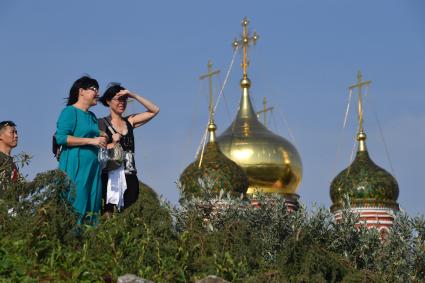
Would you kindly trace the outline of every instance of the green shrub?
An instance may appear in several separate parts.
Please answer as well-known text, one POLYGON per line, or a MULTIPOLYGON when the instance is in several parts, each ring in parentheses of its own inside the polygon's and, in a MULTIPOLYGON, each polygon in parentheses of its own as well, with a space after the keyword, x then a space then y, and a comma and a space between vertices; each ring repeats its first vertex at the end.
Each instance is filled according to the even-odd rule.
POLYGON ((381 241, 376 230, 363 227, 355 228, 358 217, 346 210, 342 222, 335 223, 333 215, 325 208, 316 208, 310 212, 301 207, 297 212, 289 213, 281 196, 259 196, 260 207, 252 207, 249 200, 223 195, 186 200, 181 207, 173 207, 160 199, 152 189, 141 183, 139 200, 128 209, 109 218, 101 218, 98 226, 77 225, 77 217, 63 197, 72 187, 64 174, 56 170, 37 175, 33 182, 24 181, 11 185, 3 192, 0 202, 0 282, 114 282, 120 274, 131 273, 159 282, 191 282, 209 275, 216 275, 233 282, 425 282, 425 221, 423 217, 412 218, 402 214, 398 216, 386 241, 381 241))

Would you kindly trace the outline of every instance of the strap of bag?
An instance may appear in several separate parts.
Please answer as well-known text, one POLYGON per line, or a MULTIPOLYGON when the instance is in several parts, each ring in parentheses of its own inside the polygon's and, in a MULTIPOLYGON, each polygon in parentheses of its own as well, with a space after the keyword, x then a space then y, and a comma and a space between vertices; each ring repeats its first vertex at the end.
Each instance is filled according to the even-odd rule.
POLYGON ((112 134, 118 133, 113 129, 113 128, 112 126, 106 118, 103 118, 103 119, 105 122, 107 127, 112 134))

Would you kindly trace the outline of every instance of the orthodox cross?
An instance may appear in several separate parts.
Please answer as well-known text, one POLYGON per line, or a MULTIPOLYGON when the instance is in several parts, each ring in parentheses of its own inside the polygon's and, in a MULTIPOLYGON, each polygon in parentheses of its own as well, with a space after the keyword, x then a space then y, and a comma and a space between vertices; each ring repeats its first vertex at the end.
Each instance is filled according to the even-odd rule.
POLYGON ((256 112, 257 116, 257 118, 260 118, 260 114, 263 113, 264 123, 264 124, 267 128, 267 123, 266 114, 267 112, 271 112, 274 108, 275 107, 268 107, 267 109, 267 102, 266 97, 264 97, 263 102, 263 110, 256 112))
POLYGON ((207 78, 209 79, 209 100, 210 98, 209 104, 209 108, 210 124, 213 123, 213 116, 214 112, 213 99, 212 80, 212 78, 214 75, 218 75, 220 72, 220 70, 212 71, 212 64, 210 60, 208 62, 208 73, 204 75, 200 76, 200 80, 207 78))
MULTIPOLYGON (((209 80, 209 117, 208 132, 210 133, 209 142, 215 142, 215 133, 216 127, 214 123, 214 116, 213 118, 214 112, 213 98, 212 81, 212 76, 217 75, 221 72, 219 70, 213 71, 212 68, 212 64, 210 60, 208 62, 208 73, 204 75, 200 76, 200 80, 202 80, 208 78, 209 80)), ((198 169, 199 168, 200 168, 202 164, 204 151, 205 147, 205 143, 202 148, 201 155, 199 159, 198 169)))
POLYGON ((352 89, 358 88, 358 108, 359 128, 359 133, 363 133, 364 132, 363 125, 363 111, 362 92, 362 87, 364 86, 368 86, 371 84, 371 80, 362 82, 362 75, 360 71, 358 71, 357 78, 357 84, 351 85, 349 88, 349 90, 354 90, 352 89))
POLYGON ((248 30, 248 26, 249 22, 247 18, 245 17, 242 21, 241 23, 243 28, 243 32, 242 37, 240 40, 235 39, 232 44, 234 48, 238 48, 241 45, 243 49, 243 61, 242 65, 243 69, 243 74, 244 78, 247 78, 247 68, 249 63, 248 61, 247 54, 247 50, 250 45, 252 42, 255 46, 257 39, 258 41, 259 36, 255 31, 252 36, 250 36, 248 30))

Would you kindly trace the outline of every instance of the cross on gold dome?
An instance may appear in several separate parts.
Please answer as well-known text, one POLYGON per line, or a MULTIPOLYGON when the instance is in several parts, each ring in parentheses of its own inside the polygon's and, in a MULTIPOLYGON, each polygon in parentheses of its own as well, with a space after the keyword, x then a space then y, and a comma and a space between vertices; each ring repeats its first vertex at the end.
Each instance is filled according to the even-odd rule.
POLYGON ((266 114, 267 112, 271 112, 274 108, 275 107, 267 107, 267 102, 266 97, 264 97, 263 102, 263 110, 259 111, 256 112, 257 116, 257 118, 260 118, 260 114, 263 113, 263 116, 264 126, 267 127, 267 123, 266 114))
POLYGON ((247 78, 247 68, 249 63, 248 61, 247 54, 247 50, 251 43, 255 45, 257 40, 258 40, 259 36, 255 31, 251 37, 249 34, 248 28, 249 20, 245 17, 242 21, 241 23, 243 28, 243 32, 242 37, 239 41, 235 38, 232 45, 235 48, 239 48, 237 47, 242 46, 243 50, 243 64, 242 62, 243 74, 244 78, 247 78))
POLYGON ((360 71, 358 71, 357 78, 357 84, 351 85, 349 88, 350 91, 356 88, 358 88, 358 110, 359 130, 357 135, 357 139, 360 143, 360 151, 365 151, 366 149, 365 142, 364 142, 366 139, 366 135, 363 128, 363 108, 362 91, 362 87, 364 86, 368 86, 370 85, 372 81, 371 80, 367 81, 362 81, 362 75, 360 71))

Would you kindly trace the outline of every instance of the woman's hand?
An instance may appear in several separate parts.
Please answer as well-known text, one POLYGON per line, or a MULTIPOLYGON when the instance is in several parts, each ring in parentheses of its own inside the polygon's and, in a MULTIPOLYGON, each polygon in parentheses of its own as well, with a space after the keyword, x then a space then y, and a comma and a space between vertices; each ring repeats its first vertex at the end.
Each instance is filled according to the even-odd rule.
POLYGON ((137 114, 133 114, 128 117, 128 120, 133 127, 135 128, 140 126, 148 122, 149 121, 159 113, 159 107, 147 99, 141 96, 131 92, 127 90, 123 90, 118 93, 122 93, 122 95, 126 95, 131 98, 143 105, 143 106, 147 108, 146 112, 139 113, 137 114))
POLYGON ((107 148, 109 149, 114 148, 114 147, 118 142, 119 144, 120 138, 121 140, 121 135, 118 133, 114 133, 112 136, 112 142, 107 144, 107 148))
POLYGON ((89 144, 90 144, 97 147, 102 148, 106 148, 107 142, 107 138, 103 137, 96 137, 91 139, 89 144))
POLYGON ((130 90, 125 89, 120 91, 115 95, 116 100, 117 99, 118 99, 122 97, 129 97, 134 98, 134 94, 129 91, 130 90))
POLYGON ((67 146, 75 147, 76 146, 81 146, 90 145, 95 146, 101 148, 105 148, 107 144, 107 137, 85 138, 71 136, 67 136, 67 146))

